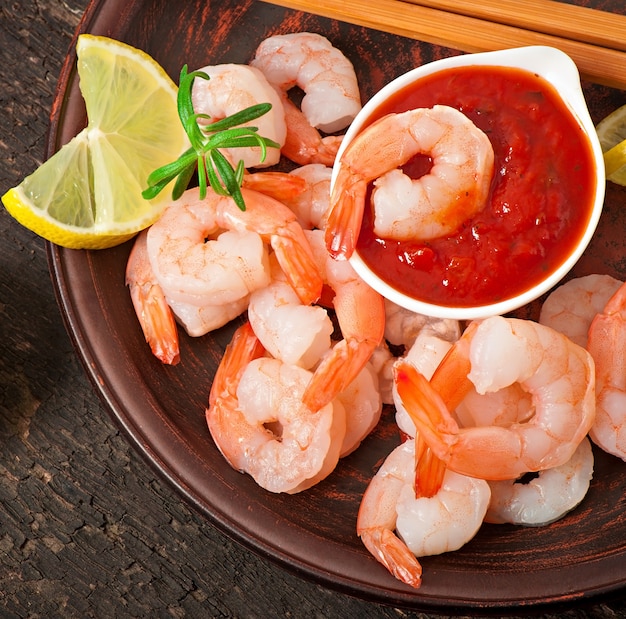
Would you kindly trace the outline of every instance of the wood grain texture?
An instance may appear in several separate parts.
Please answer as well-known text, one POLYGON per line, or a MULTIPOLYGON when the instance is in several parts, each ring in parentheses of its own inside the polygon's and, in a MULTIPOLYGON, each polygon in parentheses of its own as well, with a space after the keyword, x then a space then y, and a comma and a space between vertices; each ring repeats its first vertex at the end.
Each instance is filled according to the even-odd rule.
MULTIPOLYGON (((258 557, 222 534, 192 509, 139 457, 109 417, 90 385, 68 338, 52 290, 43 242, 13 221, 4 209, 0 209, 0 542, 0 614, 1 618, 76 617, 116 618, 135 617, 225 617, 248 618, 297 617, 426 618, 424 614, 376 605, 336 593, 304 580, 258 557)), ((3 0, 0 4, 0 151, 0 190, 2 194, 28 174, 41 162, 56 81, 75 28, 87 4, 86 0, 3 0)), ((599 618, 626 617, 626 603, 606 600, 593 606, 542 617, 599 618)))
POLYGON ((625 53, 611 48, 593 45, 585 41, 566 38, 550 33, 524 28, 477 17, 475 12, 453 12, 400 0, 378 0, 374 5, 366 0, 319 0, 313 4, 306 0, 265 0, 271 3, 304 11, 308 10, 323 16, 425 42, 471 53, 491 51, 533 45, 539 45, 557 47, 569 55, 576 63, 583 78, 593 82, 621 89, 626 88, 625 53))
POLYGON ((564 3, 554 0, 526 0, 522 2, 515 0, 483 0, 476 2, 469 0, 402 0, 409 3, 474 17, 529 30, 589 43, 613 49, 626 50, 626 41, 623 36, 626 29, 626 17, 592 8, 564 3))

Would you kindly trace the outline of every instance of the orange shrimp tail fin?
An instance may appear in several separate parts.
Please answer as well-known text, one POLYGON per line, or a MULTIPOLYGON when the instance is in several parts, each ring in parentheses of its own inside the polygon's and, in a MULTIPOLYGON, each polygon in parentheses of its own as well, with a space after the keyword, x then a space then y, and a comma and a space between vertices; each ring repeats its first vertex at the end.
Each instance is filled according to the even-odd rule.
POLYGON ((306 238, 302 232, 302 237, 298 239, 291 236, 281 235, 272 235, 271 240, 271 245, 275 252, 278 261, 289 283, 303 304, 308 305, 317 301, 322 294, 323 280, 317 264, 314 259, 306 238))
POLYGON ((414 488, 416 497, 430 498, 436 495, 439 491, 442 485, 446 469, 445 463, 435 455, 430 448, 421 438, 418 433, 415 440, 415 457, 416 463, 414 488))
POLYGON ((458 427, 442 398, 434 389, 430 382, 407 361, 401 361, 394 367, 394 378, 398 394, 407 412, 416 426, 418 434, 429 446, 437 457, 444 459, 453 444, 457 439, 458 427))
POLYGON ((214 377, 209 397, 209 407, 214 406, 219 399, 235 397, 236 389, 242 374, 249 362, 264 355, 266 351, 255 334, 249 322, 246 322, 236 330, 231 341, 227 347, 214 377))
POLYGON ((281 153, 293 162, 301 166, 314 163, 319 163, 329 167, 333 166, 338 150, 342 140, 342 136, 329 136, 322 138, 318 130, 310 124, 303 112, 285 95, 283 95, 283 106, 287 128, 285 142, 281 149, 281 153))
POLYGON ((403 542, 390 530, 382 528, 383 529, 365 529, 359 533, 363 543, 371 554, 397 579, 414 588, 420 588, 422 581, 422 568, 420 563, 403 542))
POLYGON ((472 389, 473 385, 468 377, 471 370, 471 363, 469 357, 469 341, 478 327, 479 321, 472 321, 465 330, 462 338, 455 343, 439 364, 431 378, 430 383, 435 391, 440 395, 448 410, 455 410, 472 389))
POLYGON ((351 172, 347 165, 343 163, 332 190, 330 204, 326 218, 325 241, 328 252, 335 259, 349 259, 354 252, 360 231, 364 211, 367 188, 367 183, 351 172))
POLYGON ((318 156, 317 154, 318 163, 321 163, 329 167, 333 166, 340 146, 343 140, 343 135, 333 135, 322 138, 321 143, 318 149, 318 156))
POLYGON ((163 363, 175 366, 180 360, 179 340, 176 322, 173 314, 166 300, 160 287, 156 284, 143 285, 129 283, 131 298, 146 341, 149 345, 153 354, 163 363))
POLYGON ((304 178, 284 172, 267 171, 265 172, 258 172, 251 174, 245 174, 243 180, 243 187, 260 192, 273 198, 279 201, 293 200, 306 191, 307 187, 307 183, 304 178))
POLYGON ((366 364, 371 356, 373 347, 367 343, 359 342, 355 340, 341 340, 334 347, 331 353, 324 358, 314 373, 303 395, 303 402, 311 411, 317 411, 333 400, 349 386, 366 364))

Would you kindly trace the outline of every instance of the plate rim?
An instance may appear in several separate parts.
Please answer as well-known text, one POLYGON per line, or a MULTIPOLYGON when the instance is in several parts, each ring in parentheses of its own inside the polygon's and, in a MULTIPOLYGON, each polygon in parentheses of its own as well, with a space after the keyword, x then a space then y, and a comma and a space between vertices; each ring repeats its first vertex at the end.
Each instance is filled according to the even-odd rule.
MULTIPOLYGON (((209 508, 193 486, 183 483, 176 471, 163 457, 162 451, 150 439, 150 433, 140 426, 134 417, 103 377, 108 373, 101 365, 96 348, 86 335, 83 319, 77 311, 76 297, 91 293, 89 277, 91 259, 88 252, 80 252, 81 256, 87 256, 83 264, 76 262, 77 250, 68 250, 46 242, 46 253, 55 295, 66 329, 86 373, 110 417, 122 430, 131 444, 155 472, 181 495, 184 500, 230 538, 279 566, 330 589, 377 603, 436 613, 479 611, 486 614, 550 611, 582 601, 592 602, 600 597, 609 597, 622 591, 626 585, 626 576, 611 583, 597 583, 590 589, 547 595, 540 599, 511 598, 504 601, 484 598, 458 600, 453 596, 428 596, 421 590, 409 590, 400 583, 394 588, 392 581, 385 591, 343 576, 338 568, 331 576, 327 571, 253 535, 238 524, 227 518, 226 514, 209 508), (86 285, 77 293, 76 284, 72 288, 71 280, 78 274, 84 278, 86 285)), ((45 151, 45 159, 58 150, 63 137, 64 119, 68 113, 78 112, 80 105, 75 96, 77 92, 75 42, 82 32, 109 35, 104 24, 115 16, 115 23, 123 24, 130 20, 140 1, 124 2, 120 0, 91 0, 74 34, 58 80, 51 111, 45 151), (119 6, 125 7, 124 18, 119 20, 119 6)), ((570 565, 569 570, 575 571, 580 568, 570 565)))

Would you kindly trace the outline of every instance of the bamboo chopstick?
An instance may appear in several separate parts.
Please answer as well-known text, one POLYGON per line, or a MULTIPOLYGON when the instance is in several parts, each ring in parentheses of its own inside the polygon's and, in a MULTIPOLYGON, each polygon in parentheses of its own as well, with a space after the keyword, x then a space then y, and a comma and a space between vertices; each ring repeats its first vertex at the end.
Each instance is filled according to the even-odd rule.
POLYGON ((378 0, 374 3, 367 0, 262 0, 270 3, 402 36, 467 52, 482 52, 531 45, 545 45, 555 47, 569 55, 577 65, 582 79, 620 89, 626 89, 626 55, 621 51, 571 39, 440 10, 421 6, 400 0, 378 0))
POLYGON ((581 6, 567 4, 552 0, 403 0, 409 3, 494 22, 601 46, 611 49, 626 50, 626 16, 581 6))

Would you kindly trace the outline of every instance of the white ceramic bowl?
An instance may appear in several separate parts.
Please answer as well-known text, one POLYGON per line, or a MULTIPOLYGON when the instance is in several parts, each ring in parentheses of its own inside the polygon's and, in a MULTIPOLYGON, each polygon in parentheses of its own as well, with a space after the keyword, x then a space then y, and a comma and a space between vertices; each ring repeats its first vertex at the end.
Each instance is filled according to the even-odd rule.
POLYGON ((371 271, 356 250, 349 260, 359 275, 372 287, 388 299, 412 311, 431 316, 467 320, 503 314, 513 311, 531 302, 555 286, 572 268, 585 250, 593 235, 600 217, 604 201, 605 175, 602 151, 582 92, 578 70, 571 58, 558 49, 542 46, 531 46, 500 51, 461 55, 432 62, 412 70, 390 82, 366 103, 347 131, 336 160, 331 183, 335 181, 340 166, 342 153, 382 103, 399 91, 418 80, 439 71, 451 68, 481 65, 510 67, 522 69, 535 73, 549 82, 556 90, 588 136, 596 166, 597 176, 595 195, 587 228, 568 258, 538 284, 518 295, 496 303, 472 307, 459 307, 429 303, 406 295, 391 286, 371 271))

